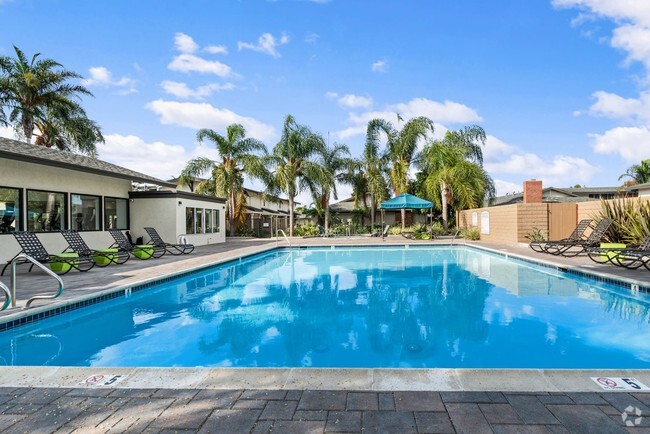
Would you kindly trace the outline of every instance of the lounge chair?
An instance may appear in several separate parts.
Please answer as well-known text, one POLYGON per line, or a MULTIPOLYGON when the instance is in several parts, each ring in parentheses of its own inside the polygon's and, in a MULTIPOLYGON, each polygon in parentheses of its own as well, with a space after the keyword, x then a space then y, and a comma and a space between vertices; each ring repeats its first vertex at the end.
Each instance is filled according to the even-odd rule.
POLYGON ((630 269, 636 269, 644 266, 650 271, 650 235, 649 233, 639 246, 635 247, 622 248, 610 247, 594 247, 589 249, 588 253, 589 258, 598 263, 605 263, 609 262, 615 265, 630 269))
POLYGON ((115 241, 109 248, 117 248, 119 253, 128 253, 140 259, 144 260, 152 258, 159 258, 163 256, 166 251, 165 249, 151 244, 141 245, 132 245, 121 230, 111 229, 108 231, 115 241))
POLYGON ((104 267, 113 263, 116 264, 122 264, 128 261, 130 257, 129 253, 124 251, 120 252, 118 248, 112 248, 95 250, 90 248, 78 232, 74 230, 65 230, 60 232, 68 243, 69 247, 63 252, 71 251, 80 255, 81 256, 91 256, 97 266, 104 267))
POLYGON ((567 257, 573 257, 583 253, 587 253, 589 249, 598 246, 614 221, 611 219, 602 219, 594 228, 590 234, 586 239, 575 241, 557 242, 553 244, 552 248, 547 248, 546 252, 555 255, 561 255, 567 257))
POLYGON ((386 225, 384 231, 380 233, 381 232, 375 232, 371 234, 371 237, 380 237, 385 238, 387 235, 390 228, 390 225, 386 225))
POLYGON ((566 238, 561 240, 549 241, 531 242, 529 245, 531 249, 535 251, 540 253, 544 253, 549 247, 553 248, 554 244, 559 243, 576 242, 584 238, 584 233, 590 225, 592 220, 588 219, 582 219, 577 225, 571 234, 566 238))
POLYGON ((195 246, 191 244, 172 244, 164 242, 160 236, 157 232, 155 228, 151 227, 146 227, 144 228, 151 240, 151 244, 158 248, 166 249, 165 251, 173 255, 189 254, 194 250, 195 246))
MULTIPOLYGON (((49 264, 51 269, 58 274, 62 275, 74 269, 83 272, 88 271, 94 267, 95 263, 90 255, 78 253, 49 254, 34 232, 27 232, 20 231, 12 233, 22 250, 16 255, 4 266, 0 275, 3 275, 6 269, 11 263, 15 259, 21 254, 24 253, 37 261, 44 264, 49 264)), ((24 259, 19 259, 17 264, 31 263, 29 271, 33 270, 34 264, 24 259)))

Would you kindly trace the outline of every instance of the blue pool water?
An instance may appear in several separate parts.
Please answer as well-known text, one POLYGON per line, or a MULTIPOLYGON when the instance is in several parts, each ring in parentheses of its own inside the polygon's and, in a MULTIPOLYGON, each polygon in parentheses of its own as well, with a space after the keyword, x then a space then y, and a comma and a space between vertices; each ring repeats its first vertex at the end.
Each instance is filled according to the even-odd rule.
POLYGON ((0 363, 11 365, 196 367, 201 366, 270 367, 393 367, 424 368, 445 367, 490 368, 650 368, 650 296, 630 294, 629 290, 459 246, 459 247, 307 249, 278 250, 212 268, 123 297, 0 333, 0 363))

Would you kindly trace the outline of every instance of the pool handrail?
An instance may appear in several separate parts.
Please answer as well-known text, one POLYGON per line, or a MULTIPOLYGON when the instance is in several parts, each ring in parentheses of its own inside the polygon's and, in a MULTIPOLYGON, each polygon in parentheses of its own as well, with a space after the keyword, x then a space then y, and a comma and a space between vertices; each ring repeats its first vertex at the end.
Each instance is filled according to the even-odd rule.
POLYGON ((8 307, 12 300, 10 291, 8 287, 0 281, 0 292, 1 290, 5 297, 5 301, 3 304, 0 308, 0 311, 3 311, 8 307))
POLYGON ((39 268, 47 274, 57 280, 59 287, 57 293, 53 295, 39 295, 29 298, 26 303, 25 308, 29 308, 32 303, 37 300, 41 300, 54 299, 60 296, 64 289, 64 284, 61 278, 51 270, 47 268, 40 262, 24 253, 21 253, 14 258, 11 262, 11 292, 10 294, 12 307, 16 308, 16 266, 18 260, 25 260, 30 262, 39 268))
POLYGON ((285 232, 281 229, 277 229, 276 232, 276 247, 278 244, 279 238, 278 234, 281 233, 287 242, 290 248, 291 248, 291 243, 285 232))

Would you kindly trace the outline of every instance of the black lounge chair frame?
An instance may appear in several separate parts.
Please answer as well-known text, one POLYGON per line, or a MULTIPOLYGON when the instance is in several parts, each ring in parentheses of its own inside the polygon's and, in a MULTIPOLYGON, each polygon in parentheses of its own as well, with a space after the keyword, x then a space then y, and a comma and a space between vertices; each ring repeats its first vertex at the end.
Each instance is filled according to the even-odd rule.
POLYGON ((611 263, 615 265, 630 269, 637 269, 644 265, 650 271, 650 235, 649 233, 638 247, 620 248, 613 247, 605 248, 595 247, 589 250, 588 254, 589 258, 598 263, 611 263))
MULTIPOLYGON (((9 260, 0 273, 2 276, 7 268, 20 254, 26 254, 40 263, 47 264, 54 262, 63 263, 70 265, 69 269, 63 272, 56 273, 62 275, 73 269, 83 272, 88 271, 94 267, 95 263, 91 256, 79 253, 77 258, 65 258, 48 253, 44 246, 34 232, 17 231, 12 233, 22 250, 10 260, 9 260)), ((16 264, 31 263, 29 270, 30 273, 35 265, 29 261, 21 259, 16 264)))
POLYGON ((111 264, 122 264, 128 261, 130 257, 129 252, 120 251, 120 249, 116 252, 104 252, 95 250, 90 248, 78 232, 74 230, 64 230, 60 232, 68 243, 69 247, 64 252, 69 251, 77 253, 81 256, 102 257, 108 260, 106 264, 94 263, 99 267, 105 267, 111 264))
POLYGON ((554 243, 553 248, 548 248, 545 252, 555 255, 559 255, 567 257, 574 257, 581 254, 589 252, 589 249, 598 246, 613 223, 613 219, 602 219, 597 224, 587 238, 583 240, 579 240, 575 242, 560 242, 554 243))
POLYGON ((132 245, 121 230, 113 229, 109 229, 108 231, 115 241, 109 248, 117 248, 119 253, 128 253, 140 259, 144 260, 152 258, 160 258, 165 254, 166 250, 152 244, 150 247, 144 248, 132 245), (139 252, 143 257, 138 256, 133 252, 139 252), (153 252, 149 251, 153 249, 153 252))
POLYGON ((151 240, 151 244, 158 248, 163 248, 166 252, 176 256, 184 254, 189 254, 194 250, 195 246, 191 244, 172 244, 164 242, 160 236, 155 228, 151 227, 146 227, 144 228, 151 240))
POLYGON ((590 219, 582 219, 577 225, 572 232, 567 238, 560 240, 532 242, 528 245, 532 250, 541 253, 546 253, 549 248, 552 249, 556 243, 577 242, 584 239, 584 234, 586 230, 590 227, 592 220, 590 219))

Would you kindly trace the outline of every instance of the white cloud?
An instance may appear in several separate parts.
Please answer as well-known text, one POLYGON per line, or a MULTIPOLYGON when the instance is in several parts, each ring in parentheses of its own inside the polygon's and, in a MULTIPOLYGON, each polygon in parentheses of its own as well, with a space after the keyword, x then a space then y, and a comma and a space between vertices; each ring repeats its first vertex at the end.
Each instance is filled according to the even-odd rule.
POLYGON ((11 139, 15 140, 19 140, 19 138, 16 134, 14 128, 10 126, 2 127, 0 125, 0 137, 8 138, 11 139))
POLYGON ((343 108, 349 109, 356 108, 365 108, 367 109, 371 107, 373 103, 373 99, 370 97, 366 97, 352 94, 348 94, 341 96, 334 92, 328 92, 324 95, 329 99, 336 100, 339 105, 343 108))
POLYGON ((304 39, 304 42, 309 43, 313 43, 317 42, 320 37, 321 36, 313 32, 308 32, 310 33, 307 33, 304 39))
POLYGON ((631 127, 617 127, 609 130, 602 134, 592 134, 594 152, 601 154, 611 154, 618 155, 624 159, 627 163, 637 163, 642 160, 650 158, 650 127, 646 126, 635 126, 631 127))
POLYGON ((124 94, 137 92, 135 85, 136 81, 133 79, 125 76, 115 80, 110 70, 102 66, 98 66, 89 68, 89 78, 81 80, 82 85, 92 87, 92 86, 107 87, 115 87, 121 88, 123 89, 119 92, 124 94))
POLYGON ((185 99, 196 99, 200 100, 205 98, 218 91, 235 89, 235 86, 231 83, 226 83, 222 84, 218 83, 213 83, 195 88, 195 89, 190 88, 186 83, 166 80, 161 83, 161 85, 166 93, 185 99))
POLYGON ((278 41, 271 33, 263 33, 258 39, 257 44, 239 41, 238 46, 239 51, 246 49, 267 54, 279 59, 281 56, 277 49, 280 46, 288 44, 290 39, 288 35, 284 34, 280 36, 278 41))
POLYGON ((371 70, 375 72, 387 72, 388 68, 388 62, 385 60, 381 60, 374 62, 371 66, 371 70))
POLYGON ((590 114, 596 116, 601 116, 614 119, 635 120, 646 122, 650 121, 650 91, 645 91, 640 94, 639 98, 625 98, 613 93, 602 91, 597 91, 592 96, 597 100, 589 109, 590 114))
POLYGON ((218 61, 210 61, 197 56, 193 54, 183 53, 173 58, 172 62, 169 63, 168 68, 171 70, 187 73, 196 72, 207 74, 213 74, 222 77, 226 77, 234 75, 230 67, 218 61))
POLYGON ((207 46, 204 48, 204 52, 205 51, 212 54, 228 54, 228 48, 224 45, 210 45, 212 46, 207 46))
POLYGON ((203 128, 210 128, 220 131, 225 131, 230 124, 237 123, 241 124, 246 128, 248 137, 252 137, 264 141, 274 140, 277 136, 273 127, 253 118, 240 115, 229 110, 215 107, 207 103, 196 103, 167 101, 159 99, 146 104, 146 108, 152 111, 160 117, 160 122, 163 124, 177 125, 196 129, 203 128))
POLYGON ((497 196, 502 196, 507 194, 511 194, 521 192, 523 189, 523 184, 521 185, 506 181, 498 179, 493 179, 494 182, 497 196))
POLYGON ((193 40, 193 38, 186 34, 180 32, 175 34, 174 43, 176 49, 182 53, 193 53, 199 49, 199 45, 193 40))
POLYGON ((600 169, 592 165, 583 158, 561 155, 557 155, 549 159, 544 159, 534 153, 520 152, 511 155, 504 160, 496 161, 485 161, 484 166, 489 173, 510 174, 519 175, 526 178, 530 178, 541 179, 546 186, 564 186, 577 183, 588 183, 592 178, 600 169))

